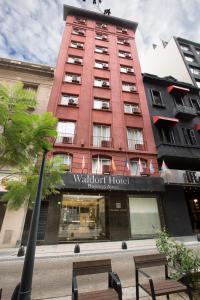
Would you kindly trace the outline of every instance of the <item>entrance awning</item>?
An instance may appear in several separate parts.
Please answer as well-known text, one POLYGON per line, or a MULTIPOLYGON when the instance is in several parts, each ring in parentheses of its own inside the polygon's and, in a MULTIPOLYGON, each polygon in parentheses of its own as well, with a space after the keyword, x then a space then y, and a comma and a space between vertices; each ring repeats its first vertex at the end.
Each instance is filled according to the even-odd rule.
POLYGON ((154 117, 153 115, 153 123, 157 125, 169 126, 173 126, 177 124, 179 121, 179 120, 175 118, 171 118, 162 116, 155 115, 154 117))
POLYGON ((173 85, 171 85, 167 87, 167 89, 169 93, 174 92, 178 92, 186 94, 187 93, 191 90, 190 89, 179 86, 173 85))
POLYGON ((198 124, 195 125, 197 131, 200 131, 200 123, 198 124))

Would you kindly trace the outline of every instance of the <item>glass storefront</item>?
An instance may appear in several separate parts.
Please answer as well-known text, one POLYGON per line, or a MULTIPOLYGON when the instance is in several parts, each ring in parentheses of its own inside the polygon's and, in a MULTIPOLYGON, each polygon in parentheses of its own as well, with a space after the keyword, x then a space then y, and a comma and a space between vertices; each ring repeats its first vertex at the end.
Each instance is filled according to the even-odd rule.
POLYGON ((157 202, 157 198, 149 197, 145 197, 129 196, 129 205, 130 215, 131 235, 132 237, 139 236, 143 236, 152 235, 156 233, 160 228, 160 222, 158 208, 157 202))
POLYGON ((100 239, 105 237, 105 200, 104 196, 98 195, 76 195, 64 194, 62 201, 61 213, 59 231, 59 239, 65 241, 63 240, 84 239, 100 239))

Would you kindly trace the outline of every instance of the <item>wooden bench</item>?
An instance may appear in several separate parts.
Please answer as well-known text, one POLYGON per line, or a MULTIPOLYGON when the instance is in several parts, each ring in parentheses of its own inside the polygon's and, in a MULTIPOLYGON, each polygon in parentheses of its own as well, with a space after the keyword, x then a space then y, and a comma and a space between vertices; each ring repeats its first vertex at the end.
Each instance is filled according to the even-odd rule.
POLYGON ((89 261, 73 262, 72 287, 72 300, 122 300, 122 290, 121 283, 117 274, 113 272, 112 271, 111 262, 110 258, 105 260, 89 261), (108 289, 96 291, 87 292, 83 293, 79 293, 77 284, 77 280, 76 278, 77 276, 97 274, 99 273, 108 273, 108 289))
POLYGON ((166 258, 167 257, 163 254, 153 254, 149 255, 144 255, 136 256, 134 257, 135 267, 135 277, 136 283, 135 281, 136 289, 136 300, 139 300, 139 287, 141 287, 145 292, 151 296, 153 300, 156 300, 156 297, 166 295, 168 300, 169 298, 170 300, 169 295, 172 294, 182 292, 187 292, 190 300, 192 300, 192 297, 190 289, 181 283, 175 280, 170 279, 169 275, 168 274, 168 266, 166 258), (155 279, 153 280, 147 273, 142 270, 144 268, 154 267, 158 266, 164 266, 165 279, 155 279), (139 273, 144 276, 149 280, 145 283, 140 283, 139 280, 139 273))

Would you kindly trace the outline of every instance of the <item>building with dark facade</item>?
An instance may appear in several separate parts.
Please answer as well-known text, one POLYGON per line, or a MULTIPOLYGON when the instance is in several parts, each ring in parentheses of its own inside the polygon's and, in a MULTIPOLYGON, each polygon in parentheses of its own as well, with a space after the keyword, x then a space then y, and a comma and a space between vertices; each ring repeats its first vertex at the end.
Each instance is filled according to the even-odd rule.
POLYGON ((155 75, 144 73, 143 77, 146 95, 148 102, 156 145, 158 153, 158 163, 161 169, 161 175, 165 182, 165 191, 163 199, 163 208, 166 227, 173 236, 196 234, 200 232, 200 108, 199 89, 190 84, 181 82, 170 76, 161 78, 155 75))
POLYGON ((200 44, 183 38, 178 37, 174 37, 168 42, 164 42, 164 41, 150 49, 145 54, 144 59, 142 63, 142 71, 146 73, 155 74, 162 77, 170 75, 174 77, 178 80, 192 84, 195 86, 200 88, 200 44))
POLYGON ((40 226, 41 238, 41 243, 54 243, 78 240, 118 240, 152 236, 162 223, 162 212, 160 200, 160 196, 164 189, 163 181, 159 176, 156 152, 137 52, 134 35, 138 24, 134 22, 64 5, 64 15, 65 27, 58 57, 53 87, 48 108, 58 119, 57 130, 58 134, 52 154, 55 160, 59 158, 65 168, 64 181, 65 185, 60 194, 43 202, 42 208, 44 212, 43 222, 40 226))

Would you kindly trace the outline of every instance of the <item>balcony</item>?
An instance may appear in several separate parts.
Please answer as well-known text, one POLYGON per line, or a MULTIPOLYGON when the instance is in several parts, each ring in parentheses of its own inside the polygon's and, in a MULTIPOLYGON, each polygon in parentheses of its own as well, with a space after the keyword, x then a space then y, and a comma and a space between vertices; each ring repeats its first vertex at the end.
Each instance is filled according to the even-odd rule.
POLYGON ((192 118, 196 117, 197 115, 196 109, 193 107, 181 105, 176 105, 176 107, 174 109, 174 113, 176 117, 189 118, 191 119, 192 118))
POLYGON ((163 143, 163 142, 157 145, 158 156, 158 159, 165 159, 167 158, 174 162, 178 159, 184 163, 188 162, 189 160, 192 164, 192 161, 196 162, 200 160, 200 146, 196 145, 185 145, 177 144, 163 143))
POLYGON ((166 171, 160 171, 160 174, 163 179, 165 183, 184 184, 199 184, 200 182, 200 172, 196 171, 183 170, 169 169, 166 171))
POLYGON ((112 138, 108 137, 97 136, 93 136, 92 139, 93 143, 92 144, 93 147, 104 148, 111 148, 112 146, 112 138))
POLYGON ((144 141, 138 140, 128 139, 128 148, 129 150, 138 151, 145 151, 147 150, 146 143, 144 141))
POLYGON ((74 143, 74 134, 68 133, 58 133, 55 143, 56 144, 62 144, 69 145, 74 143))

